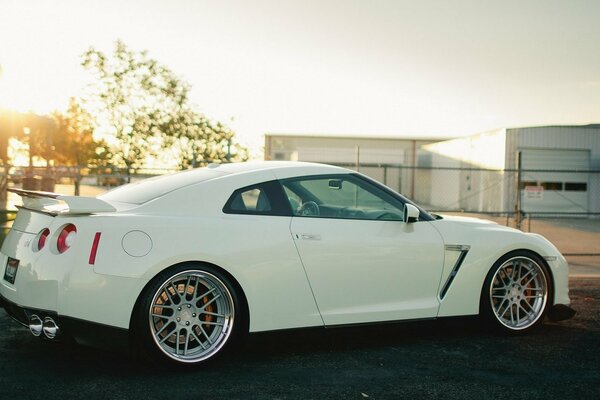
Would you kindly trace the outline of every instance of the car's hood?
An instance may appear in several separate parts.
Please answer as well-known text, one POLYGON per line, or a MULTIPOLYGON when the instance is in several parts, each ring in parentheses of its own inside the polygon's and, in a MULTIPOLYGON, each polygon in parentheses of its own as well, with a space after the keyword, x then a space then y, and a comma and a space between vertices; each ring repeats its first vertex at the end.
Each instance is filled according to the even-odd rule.
POLYGON ((533 233, 528 233, 487 220, 472 217, 452 216, 442 215, 443 218, 431 222, 440 233, 446 244, 475 246, 475 247, 498 250, 502 252, 515 249, 524 248, 534 248, 539 249, 540 253, 544 254, 557 252, 554 246, 541 235, 533 233))
POLYGON ((443 222, 444 225, 450 225, 458 229, 462 228, 467 230, 472 229, 480 231, 481 230, 491 230, 496 231, 500 230, 505 231, 515 232, 523 234, 523 232, 513 228, 502 225, 490 220, 471 217, 447 215, 441 215, 442 219, 436 221, 443 222))
POLYGON ((486 219, 482 219, 473 217, 458 216, 450 215, 440 214, 443 220, 468 223, 474 224, 472 223, 481 224, 481 223, 488 224, 493 224, 497 225, 497 223, 486 219))

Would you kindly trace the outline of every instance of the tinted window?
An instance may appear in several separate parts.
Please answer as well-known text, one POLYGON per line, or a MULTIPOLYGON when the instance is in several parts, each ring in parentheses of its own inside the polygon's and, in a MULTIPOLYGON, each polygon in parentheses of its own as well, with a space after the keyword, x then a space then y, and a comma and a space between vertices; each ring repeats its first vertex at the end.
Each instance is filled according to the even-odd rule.
POLYGON ((293 214, 297 216, 331 218, 341 218, 375 220, 402 220, 404 206, 402 202, 368 182, 362 180, 350 175, 334 175, 325 177, 321 176, 317 177, 297 178, 281 181, 293 214))
POLYGON ((259 188, 254 188, 243 191, 237 192, 233 197, 230 207, 231 211, 251 211, 262 212, 271 211, 271 207, 266 192, 259 188))
POLYGON ((544 189, 545 190, 558 191, 562 191, 563 186, 562 182, 542 182, 541 185, 544 189))
POLYGON ((233 214, 253 214, 264 215, 287 216, 291 216, 289 205, 285 198, 283 191, 279 183, 275 181, 270 181, 238 189, 232 194, 223 208, 223 212, 233 214))
POLYGON ((566 182, 565 185, 565 191, 587 191, 587 183, 575 182, 566 182))

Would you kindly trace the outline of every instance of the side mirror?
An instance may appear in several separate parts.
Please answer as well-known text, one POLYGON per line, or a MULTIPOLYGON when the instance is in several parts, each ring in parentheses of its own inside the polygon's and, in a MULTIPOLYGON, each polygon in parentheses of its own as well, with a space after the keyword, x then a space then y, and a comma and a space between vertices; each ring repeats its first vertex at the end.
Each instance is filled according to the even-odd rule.
POLYGON ((420 213, 419 209, 413 205, 411 204, 405 203, 404 208, 404 214, 403 218, 405 223, 410 223, 418 221, 420 213))

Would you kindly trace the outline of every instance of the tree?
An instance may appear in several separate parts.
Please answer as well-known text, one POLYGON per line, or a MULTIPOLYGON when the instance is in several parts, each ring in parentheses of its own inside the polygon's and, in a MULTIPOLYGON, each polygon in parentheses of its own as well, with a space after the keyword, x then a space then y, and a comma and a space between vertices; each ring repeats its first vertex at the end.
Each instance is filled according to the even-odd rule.
POLYGON ((100 105, 99 110, 110 126, 116 140, 111 161, 116 165, 127 169, 128 182, 131 178, 131 170, 139 168, 146 164, 150 157, 159 157, 169 152, 178 160, 181 168, 195 167, 213 161, 247 160, 247 150, 234 142, 234 132, 219 122, 213 122, 197 111, 190 104, 188 96, 191 87, 174 74, 169 68, 148 57, 147 51, 137 52, 128 49, 123 42, 117 41, 111 57, 107 57, 104 53, 91 48, 83 55, 82 66, 94 74, 95 80, 93 85, 94 93, 89 100, 100 105))
POLYGON ((177 153, 179 167, 183 169, 190 168, 194 168, 205 165, 212 162, 221 162, 244 161, 248 160, 248 150, 235 142, 235 133, 229 128, 222 123, 213 121, 201 114, 192 110, 187 110, 182 115, 186 122, 180 124, 181 129, 171 137, 173 141, 171 144, 177 153))
POLYGON ((59 165, 68 166, 76 166, 76 173, 74 177, 75 185, 75 195, 79 195, 80 182, 81 180, 80 169, 82 166, 97 167, 105 165, 110 156, 106 142, 103 140, 98 141, 94 139, 94 122, 93 118, 89 112, 85 110, 75 98, 70 98, 68 107, 65 113, 55 112, 53 115, 57 127, 56 132, 53 136, 54 158, 59 165))
POLYGON ((189 85, 180 79, 169 69, 148 56, 146 51, 136 52, 128 49, 123 42, 117 40, 111 58, 92 47, 84 54, 82 60, 82 66, 93 73, 96 79, 93 85, 95 90, 91 100, 100 105, 100 111, 108 123, 116 140, 112 160, 115 165, 126 168, 129 182, 131 170, 139 168, 145 164, 148 157, 157 155, 165 143, 165 136, 172 134, 181 118, 181 112, 188 99, 189 85))

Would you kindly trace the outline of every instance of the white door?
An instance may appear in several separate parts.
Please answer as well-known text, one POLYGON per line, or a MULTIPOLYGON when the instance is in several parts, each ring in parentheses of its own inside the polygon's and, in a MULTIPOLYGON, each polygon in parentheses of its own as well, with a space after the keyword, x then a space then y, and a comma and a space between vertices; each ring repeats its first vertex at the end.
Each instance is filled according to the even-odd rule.
POLYGON ((522 184, 522 202, 524 211, 529 212, 589 212, 588 173, 579 171, 588 171, 590 167, 590 154, 588 150, 540 149, 522 149, 522 167, 523 171, 522 184))
POLYGON ((444 246, 439 233, 426 221, 407 223, 402 222, 402 202, 368 181, 353 175, 334 175, 329 177, 294 179, 283 181, 283 186, 295 212, 291 225, 291 231, 320 311, 326 325, 395 320, 432 317, 437 315, 439 304, 437 297, 443 265, 444 246))

